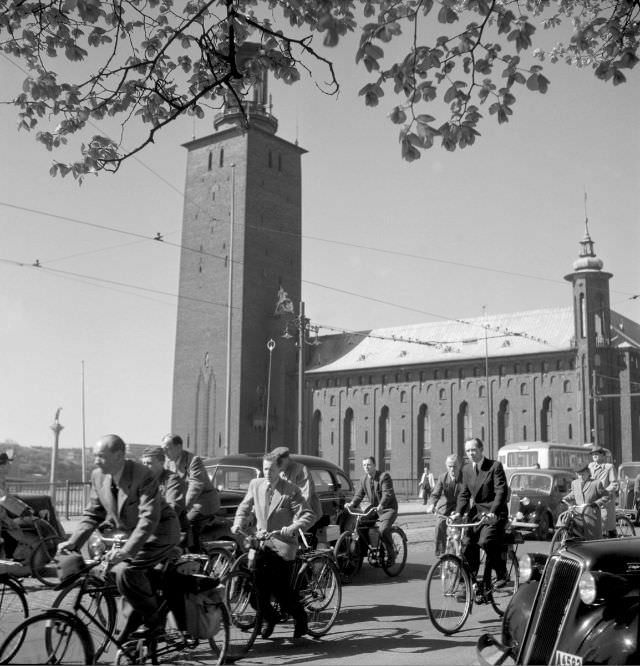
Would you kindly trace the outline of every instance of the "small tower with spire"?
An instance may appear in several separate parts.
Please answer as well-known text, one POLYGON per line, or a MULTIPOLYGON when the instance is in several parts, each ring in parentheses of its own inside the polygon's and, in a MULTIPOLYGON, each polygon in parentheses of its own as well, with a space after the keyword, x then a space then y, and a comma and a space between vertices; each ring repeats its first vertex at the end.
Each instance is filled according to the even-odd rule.
POLYGON ((590 236, 587 217, 585 215, 585 233, 580 245, 579 257, 573 262, 573 271, 564 277, 573 285, 574 333, 576 352, 576 367, 579 371, 581 391, 580 403, 583 442, 596 442, 603 446, 608 445, 604 440, 607 436, 606 414, 602 410, 596 398, 597 394, 606 392, 607 378, 612 373, 608 372, 611 361, 611 320, 609 282, 613 274, 603 271, 603 261, 595 255, 593 242, 590 236))

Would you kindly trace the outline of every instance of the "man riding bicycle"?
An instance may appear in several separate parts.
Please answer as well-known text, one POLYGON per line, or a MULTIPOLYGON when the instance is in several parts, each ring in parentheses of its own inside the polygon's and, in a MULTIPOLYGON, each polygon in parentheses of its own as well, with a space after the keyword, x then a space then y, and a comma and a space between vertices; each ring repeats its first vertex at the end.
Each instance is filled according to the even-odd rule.
POLYGON ((610 499, 610 495, 601 481, 591 477, 590 466, 586 463, 581 463, 574 470, 577 477, 571 484, 571 492, 562 498, 568 504, 576 504, 579 508, 574 517, 573 525, 574 533, 570 536, 583 540, 602 539, 603 529, 601 515, 601 509, 610 499))
MULTIPOLYGON (((391 528, 398 516, 398 505, 390 473, 377 471, 375 457, 371 456, 363 459, 363 468, 366 475, 361 479, 360 484, 351 502, 344 506, 356 509, 362 501, 366 497, 371 507, 375 509, 377 513, 378 525, 381 539, 386 548, 389 564, 395 560, 395 552, 391 535, 391 528)), ((365 527, 363 522, 360 527, 365 527)))
POLYGON ((497 580, 495 587, 504 586, 507 581, 506 564, 503 553, 505 529, 508 518, 508 486, 505 473, 501 463, 485 457, 483 451, 483 443, 478 437, 465 441, 465 452, 469 460, 462 470, 462 487, 458 495, 455 513, 450 514, 452 518, 457 518, 468 509, 468 517, 471 521, 484 515, 485 521, 477 527, 467 530, 463 545, 465 549, 465 556, 473 574, 477 576, 480 558, 479 547, 486 552, 487 559, 482 583, 485 589, 489 589, 491 582, 491 571, 495 570, 497 580))

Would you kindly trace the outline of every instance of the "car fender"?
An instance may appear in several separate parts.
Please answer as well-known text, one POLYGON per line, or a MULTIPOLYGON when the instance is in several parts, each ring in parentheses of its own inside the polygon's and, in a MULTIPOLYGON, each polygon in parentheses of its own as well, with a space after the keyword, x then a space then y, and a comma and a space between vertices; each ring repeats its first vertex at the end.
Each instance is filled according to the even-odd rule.
POLYGON ((584 663, 613 664, 639 664, 638 639, 640 604, 636 598, 631 600, 620 599, 614 604, 604 604, 594 607, 580 618, 575 629, 578 648, 576 652, 582 657, 584 663))
POLYGON ((534 580, 520 584, 509 603, 504 614, 502 628, 502 644, 517 651, 522 642, 533 605, 538 586, 538 580, 534 580))

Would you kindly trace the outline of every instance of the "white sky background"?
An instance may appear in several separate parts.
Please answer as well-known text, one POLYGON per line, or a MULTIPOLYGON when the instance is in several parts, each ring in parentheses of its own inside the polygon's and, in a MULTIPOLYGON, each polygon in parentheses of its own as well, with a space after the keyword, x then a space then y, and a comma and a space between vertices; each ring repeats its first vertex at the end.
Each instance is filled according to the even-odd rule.
MULTIPOLYGON (((584 191, 586 187, 591 236, 605 269, 613 273, 611 300, 614 310, 640 322, 640 280, 639 132, 636 112, 640 105, 638 72, 626 70, 630 82, 617 88, 595 79, 591 71, 545 65, 551 85, 546 96, 520 88, 514 115, 506 127, 487 115, 476 146, 450 153, 434 147, 411 165, 401 160, 397 128, 385 118, 397 102, 389 92, 377 109, 366 108, 356 93, 368 78, 364 69, 354 65, 353 42, 326 53, 334 58, 342 87, 339 99, 323 96, 310 81, 292 87, 270 84, 280 136, 309 150, 303 158, 303 296, 311 323, 356 330, 450 318, 480 317, 484 304, 489 314, 570 305, 572 289, 562 278, 570 270, 584 232, 584 191), (318 241, 311 237, 391 250, 398 255, 318 241)), ((0 260, 0 441, 10 438, 24 445, 50 445, 54 412, 61 406, 61 446, 78 446, 82 443, 81 362, 85 364, 86 437, 88 447, 105 432, 116 432, 129 442, 157 443, 170 428, 179 248, 0 205, 0 259, 27 264, 23 268, 0 260), (89 276, 168 294, 90 281, 89 276), (37 258, 46 270, 30 267, 37 258), (87 277, 64 276, 55 269, 87 277)), ((180 243, 186 152, 181 143, 212 132, 212 119, 180 121, 160 134, 156 145, 124 164, 118 174, 88 178, 81 187, 70 178, 51 178, 48 173, 53 157, 26 132, 16 132, 16 109, 0 105, 0 202, 153 237, 158 231, 171 243, 180 243)), ((5 92, 21 87, 22 72, 0 56, 0 77, 5 92)))

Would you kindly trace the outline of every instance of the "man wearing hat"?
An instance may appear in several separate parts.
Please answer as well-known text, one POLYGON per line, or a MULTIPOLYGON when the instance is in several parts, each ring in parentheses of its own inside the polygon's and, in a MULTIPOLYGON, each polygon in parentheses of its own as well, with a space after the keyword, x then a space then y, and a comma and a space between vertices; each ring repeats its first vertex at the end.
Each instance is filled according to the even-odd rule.
POLYGON ((615 469, 612 463, 606 463, 606 451, 603 447, 597 446, 592 448, 591 452, 592 456, 592 462, 588 464, 592 479, 601 481, 603 486, 609 495, 609 499, 603 506, 602 514, 603 528, 609 538, 616 538, 615 503, 618 487, 618 483, 615 469))
POLYGON ((151 471, 158 484, 158 490, 165 500, 174 510, 180 522, 181 530, 185 533, 188 529, 188 523, 186 519, 185 502, 185 485, 178 475, 165 468, 165 457, 164 450, 159 446, 145 448, 139 461, 151 471))
POLYGON ((609 494, 600 480, 591 478, 590 464, 580 463, 573 469, 577 477, 571 484, 571 492, 562 499, 568 504, 574 504, 580 507, 576 520, 576 524, 579 528, 579 532, 572 535, 584 540, 602 539, 601 507, 609 500, 609 494))

